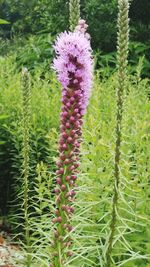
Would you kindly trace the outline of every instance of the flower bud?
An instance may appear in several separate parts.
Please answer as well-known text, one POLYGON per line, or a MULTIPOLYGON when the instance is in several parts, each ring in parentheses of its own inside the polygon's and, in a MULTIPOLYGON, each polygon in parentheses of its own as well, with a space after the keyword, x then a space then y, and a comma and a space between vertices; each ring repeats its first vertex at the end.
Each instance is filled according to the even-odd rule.
POLYGON ((65 125, 67 129, 70 129, 71 127, 70 123, 68 122, 67 121, 66 125, 65 125))
POLYGON ((63 204, 61 207, 64 212, 66 209, 66 205, 63 204))
POLYGON ((69 167, 69 170, 72 171, 75 169, 75 166, 73 165, 69 167))
POLYGON ((67 139, 67 141, 70 145, 73 141, 72 136, 71 138, 70 135, 67 139))
POLYGON ((71 213, 74 213, 75 209, 72 207, 69 208, 71 213))
POLYGON ((71 163, 70 159, 65 159, 64 164, 67 165, 71 163))
POLYGON ((62 165, 62 162, 60 161, 59 161, 55 164, 59 167, 63 166, 62 165))
POLYGON ((66 104, 67 108, 70 108, 71 106, 70 102, 69 102, 66 104))
POLYGON ((65 180, 68 181, 71 179, 71 176, 67 175, 69 176, 66 176, 65 180))
POLYGON ((74 228, 70 225, 67 226, 69 227, 67 227, 69 232, 71 232, 73 229, 74 228))
POLYGON ((70 98, 70 102, 72 105, 75 101, 75 98, 73 97, 70 98))
POLYGON ((71 130, 70 135, 70 136, 74 136, 76 132, 75 130, 71 130))
POLYGON ((54 190, 56 194, 59 194, 60 193, 60 189, 59 188, 55 188, 54 190))
POLYGON ((57 184, 61 185, 62 183, 62 182, 61 178, 57 178, 56 180, 57 184))
POLYGON ((71 178, 74 182, 77 178, 77 176, 75 175, 71 175, 71 178))
POLYGON ((67 148, 68 148, 66 144, 63 144, 61 148, 62 148, 63 152, 65 150, 67 150, 67 148))
POLYGON ((73 252, 72 251, 68 251, 67 254, 69 257, 73 256, 73 252))
POLYGON ((61 185, 61 190, 64 191, 66 190, 66 186, 64 185, 65 184, 61 185))
POLYGON ((58 217, 56 218, 58 223, 61 223, 62 222, 62 218, 60 217, 58 217))
POLYGON ((60 156, 61 161, 62 160, 65 160, 66 156, 62 153, 60 156))
POLYGON ((66 139, 67 139, 68 136, 66 132, 62 132, 62 137, 66 139))

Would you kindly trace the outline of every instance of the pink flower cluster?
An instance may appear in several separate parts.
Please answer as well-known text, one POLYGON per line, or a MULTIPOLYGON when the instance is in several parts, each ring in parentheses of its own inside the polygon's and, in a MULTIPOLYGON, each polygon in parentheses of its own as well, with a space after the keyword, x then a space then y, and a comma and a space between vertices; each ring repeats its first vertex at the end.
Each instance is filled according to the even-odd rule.
POLYGON ((75 30, 76 32, 80 32, 84 34, 87 40, 90 40, 91 39, 90 35, 86 32, 88 27, 88 25, 87 25, 85 20, 81 19, 80 21, 79 19, 79 23, 76 27, 75 30))
MULTIPOLYGON (((57 187, 55 188, 56 200, 56 204, 55 217, 52 221, 56 224, 55 231, 55 239, 54 246, 55 252, 52 266, 58 266, 58 262, 64 264, 64 260, 67 256, 71 256, 73 254, 69 249, 72 243, 71 238, 67 233, 72 231, 73 229, 70 222, 74 209, 73 204, 76 193, 75 191, 76 187, 75 183, 77 178, 79 163, 80 145, 81 141, 83 118, 88 103, 92 82, 93 59, 92 59, 90 42, 85 35, 85 31, 79 31, 79 28, 76 32, 62 33, 57 39, 55 45, 55 49, 57 57, 54 61, 54 67, 58 74, 58 78, 62 85, 62 104, 60 121, 61 119, 59 149, 59 160, 57 163, 56 179, 57 187)), ((80 30, 85 28, 85 23, 81 23, 82 21, 80 23, 80 30)))
POLYGON ((80 108, 82 109, 82 113, 84 114, 87 106, 91 88, 92 84, 93 62, 91 51, 90 41, 86 38, 85 34, 79 30, 74 32, 65 32, 61 34, 57 39, 54 47, 57 55, 54 61, 54 68, 58 75, 58 79, 61 83, 63 87, 63 96, 64 96, 68 88, 74 88, 78 89, 77 92, 80 98, 80 108))

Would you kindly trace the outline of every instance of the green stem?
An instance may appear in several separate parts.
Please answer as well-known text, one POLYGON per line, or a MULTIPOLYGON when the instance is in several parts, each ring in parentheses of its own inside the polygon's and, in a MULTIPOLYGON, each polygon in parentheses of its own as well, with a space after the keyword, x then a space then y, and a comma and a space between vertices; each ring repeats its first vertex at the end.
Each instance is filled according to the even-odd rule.
POLYGON ((70 30, 73 31, 74 31, 75 28, 78 24, 80 17, 80 0, 70 0, 69 4, 70 14, 70 30))
POLYGON ((123 108, 124 98, 124 91, 125 87, 126 75, 128 51, 129 29, 129 20, 128 16, 129 10, 129 4, 128 0, 118 0, 119 13, 118 16, 118 44, 117 48, 118 70, 118 79, 117 102, 117 107, 116 130, 116 138, 115 155, 114 178, 115 178, 114 191, 112 209, 111 221, 110 226, 110 234, 108 242, 108 246, 106 254, 106 267, 110 267, 111 265, 111 256, 113 248, 113 242, 116 228, 117 220, 117 213, 119 196, 120 174, 119 168, 120 164, 121 148, 121 141, 122 133, 121 135, 122 127, 123 108))
POLYGON ((30 150, 29 145, 29 138, 30 132, 29 134, 30 122, 30 87, 29 74, 26 68, 24 68, 22 72, 22 102, 23 108, 22 112, 23 118, 23 150, 22 148, 23 156, 23 169, 24 189, 24 219, 25 223, 24 227, 25 233, 24 231, 25 237, 26 247, 27 251, 26 266, 29 267, 31 266, 31 258, 29 254, 27 253, 30 253, 30 234, 29 215, 29 210, 28 212, 29 206, 29 194, 28 196, 29 190, 29 154, 30 150))

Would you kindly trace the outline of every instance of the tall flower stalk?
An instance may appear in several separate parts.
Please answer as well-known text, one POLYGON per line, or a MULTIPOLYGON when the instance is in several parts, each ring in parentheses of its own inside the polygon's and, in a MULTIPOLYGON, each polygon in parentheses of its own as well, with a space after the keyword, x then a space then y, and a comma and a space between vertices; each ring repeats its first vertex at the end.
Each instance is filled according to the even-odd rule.
MULTIPOLYGON (((28 71, 25 67, 22 71, 22 109, 23 121, 22 125, 23 131, 23 147, 22 151, 23 157, 22 171, 23 177, 23 183, 24 201, 23 205, 24 217, 25 224, 24 226, 24 230, 25 242, 27 253, 31 252, 30 251, 30 235, 29 216, 29 210, 28 212, 29 206, 28 200, 29 198, 28 194, 29 190, 29 168, 30 170, 29 163, 29 149, 30 151, 29 144, 29 138, 30 132, 29 134, 30 122, 30 100, 31 96, 30 87, 30 80, 28 71)), ((31 259, 30 255, 27 255, 26 262, 26 266, 29 267, 31 266, 31 259)))
POLYGON ((124 93, 126 81, 126 75, 128 60, 127 62, 128 52, 129 30, 129 19, 128 15, 129 11, 129 1, 127 0, 118 0, 118 6, 119 10, 118 19, 118 38, 117 43, 118 41, 117 50, 118 72, 118 79, 117 102, 117 115, 116 122, 116 137, 115 158, 114 175, 115 179, 114 190, 113 200, 112 213, 110 227, 110 234, 108 243, 108 247, 106 255, 106 267, 110 267, 111 265, 111 257, 113 246, 114 237, 116 228, 117 218, 118 200, 119 196, 120 174, 119 168, 120 164, 121 148, 121 138, 123 110, 124 97, 124 93))
POLYGON ((90 41, 86 37, 85 33, 87 26, 84 20, 81 20, 75 32, 63 32, 57 39, 55 45, 56 57, 54 61, 54 68, 57 72, 58 78, 62 85, 62 103, 60 121, 61 121, 59 147, 60 154, 59 155, 59 160, 57 163, 56 179, 57 187, 55 188, 56 198, 56 204, 55 217, 53 221, 55 225, 54 249, 53 262, 51 266, 56 267, 65 266, 68 257, 72 255, 71 246, 72 244, 71 233, 73 229, 71 222, 72 213, 74 213, 74 209, 73 205, 76 193, 76 181, 78 172, 80 148, 82 131, 83 117, 86 111, 91 89, 92 81, 93 59, 92 61, 90 41))
POLYGON ((80 0, 70 0, 69 4, 70 14, 70 30, 73 31, 74 31, 76 26, 78 25, 80 17, 80 0))

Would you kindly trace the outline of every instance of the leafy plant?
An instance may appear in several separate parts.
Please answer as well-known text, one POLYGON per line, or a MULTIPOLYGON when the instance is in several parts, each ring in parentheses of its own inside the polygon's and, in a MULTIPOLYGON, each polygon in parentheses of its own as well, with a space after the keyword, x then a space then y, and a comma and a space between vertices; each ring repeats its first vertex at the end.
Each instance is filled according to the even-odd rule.
POLYGON ((149 60, 150 62, 149 49, 150 45, 149 43, 145 44, 138 42, 132 41, 129 46, 129 60, 131 65, 129 67, 130 72, 133 74, 136 72, 136 67, 138 63, 140 58, 144 56, 143 61, 143 65, 141 73, 142 78, 143 77, 149 77, 149 72, 148 70, 150 66, 149 60))
POLYGON ((9 24, 9 22, 3 19, 0 19, 0 24, 9 24))
POLYGON ((34 71, 36 67, 43 65, 42 66, 42 70, 43 74, 41 74, 44 79, 44 72, 48 70, 49 70, 50 66, 49 67, 51 59, 52 61, 53 54, 54 54, 52 45, 53 43, 53 38, 49 35, 45 34, 47 35, 32 36, 25 42, 24 46, 20 46, 19 50, 18 48, 17 58, 16 56, 17 67, 19 71, 23 66, 24 66, 28 67, 30 71, 34 71))

